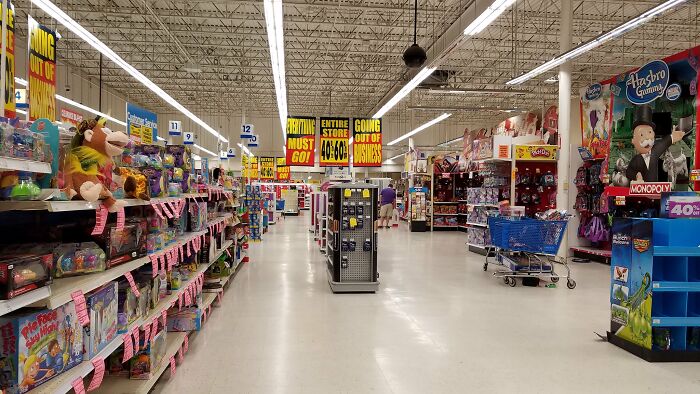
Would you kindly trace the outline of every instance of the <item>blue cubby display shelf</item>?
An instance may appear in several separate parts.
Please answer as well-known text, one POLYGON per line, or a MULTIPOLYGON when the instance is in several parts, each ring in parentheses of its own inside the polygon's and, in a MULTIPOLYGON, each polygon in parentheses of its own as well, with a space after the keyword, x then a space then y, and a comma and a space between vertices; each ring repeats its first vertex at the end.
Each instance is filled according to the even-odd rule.
POLYGON ((617 244, 612 247, 618 249, 612 254, 611 265, 612 273, 611 298, 612 306, 611 331, 607 333, 609 341, 649 361, 700 361, 700 220, 688 219, 622 219, 612 230, 618 229, 617 244), (621 302, 613 296, 620 293, 619 286, 626 286, 628 298, 621 302), (646 309, 641 305, 651 302, 650 330, 646 309), (628 277, 623 278, 614 272, 628 269, 628 277), (628 318, 619 318, 620 309, 629 313, 628 318), (616 310, 618 318, 614 318, 616 310), (651 286, 646 286, 650 280, 651 286))

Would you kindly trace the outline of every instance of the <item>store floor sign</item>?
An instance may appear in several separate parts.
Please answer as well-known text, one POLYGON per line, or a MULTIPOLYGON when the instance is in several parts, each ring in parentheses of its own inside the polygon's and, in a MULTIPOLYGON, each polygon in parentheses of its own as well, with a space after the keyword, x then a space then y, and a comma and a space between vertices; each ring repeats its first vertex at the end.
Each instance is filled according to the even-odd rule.
POLYGON ((700 218, 700 196, 670 196, 668 203, 668 214, 669 218, 700 218))
POLYGON ((672 184, 669 182, 642 182, 632 181, 630 185, 630 195, 645 196, 657 196, 665 192, 670 192, 672 189, 672 184))

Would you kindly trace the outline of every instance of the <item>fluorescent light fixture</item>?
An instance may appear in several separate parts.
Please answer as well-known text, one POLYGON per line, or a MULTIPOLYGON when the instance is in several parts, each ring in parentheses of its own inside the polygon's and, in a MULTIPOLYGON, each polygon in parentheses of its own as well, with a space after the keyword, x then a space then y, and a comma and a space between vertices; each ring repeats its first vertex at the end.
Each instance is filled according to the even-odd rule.
POLYGON ((153 82, 118 55, 49 0, 32 0, 32 4, 35 4, 45 12, 85 41, 94 48, 118 65, 133 77, 156 94, 162 99, 220 140, 227 143, 229 141, 221 135, 205 122, 191 112, 153 82))
POLYGON ((407 133, 400 137, 388 143, 387 145, 391 146, 422 131, 446 119, 452 115, 451 113, 444 113, 436 118, 420 126, 408 133, 407 133))
POLYGON ((488 26, 509 7, 517 1, 515 0, 495 0, 481 15, 472 21, 464 31, 464 35, 473 36, 479 33, 488 26))
MULTIPOLYGON (((126 127, 127 123, 123 121, 117 119, 106 114, 89 107, 57 94, 56 95, 57 100, 91 113, 102 117, 115 123, 116 123, 126 127)), ((15 77, 15 83, 21 86, 27 87, 28 85, 27 81, 21 78, 15 77)))
POLYGON ((240 143, 236 144, 238 145, 241 150, 241 151, 250 156, 254 156, 253 155, 249 149, 247 147, 240 143))
POLYGON ((429 88, 425 89, 419 89, 428 93, 449 94, 494 94, 517 95, 524 95, 530 93, 530 92, 526 90, 506 89, 493 89, 485 88, 481 89, 475 88, 468 88, 464 89, 460 88, 429 88))
POLYGON ((282 6, 282 0, 264 0, 264 12, 270 55, 271 65, 278 107, 278 112, 282 129, 283 137, 286 140, 287 106, 287 96, 285 76, 284 34, 283 25, 283 20, 284 14, 282 6))
POLYGON ((452 112, 463 111, 498 111, 502 110, 517 109, 515 108, 505 108, 498 106, 479 106, 463 107, 449 106, 435 107, 413 106, 408 106, 407 109, 409 110, 432 111, 438 111, 443 112, 448 111, 452 112))
POLYGON ((437 145, 439 147, 445 147, 453 144, 457 142, 459 142, 463 140, 463 136, 460 136, 455 138, 444 142, 437 145))
POLYGON ((380 108, 378 112, 373 115, 373 118, 380 118, 390 110, 424 80, 433 73, 437 69, 434 67, 425 67, 420 71, 402 88, 388 101, 380 108))
POLYGON ((402 153, 393 157, 392 157, 387 160, 393 160, 405 155, 407 153, 405 152, 403 153, 402 153))
POLYGON ((591 50, 603 44, 640 26, 656 16, 679 4, 686 2, 688 0, 669 0, 653 8, 605 33, 562 54, 526 73, 505 83, 508 85, 517 85, 546 72, 591 50))
POLYGON ((543 81, 546 83, 550 84, 557 83, 558 81, 558 77, 554 76, 553 76, 543 81))
POLYGON ((215 153, 209 150, 208 150, 197 144, 194 144, 193 146, 201 151, 206 153, 212 156, 218 157, 219 156, 215 153))
POLYGON ((160 136, 157 136, 157 140, 161 141, 166 142, 167 140, 160 136))

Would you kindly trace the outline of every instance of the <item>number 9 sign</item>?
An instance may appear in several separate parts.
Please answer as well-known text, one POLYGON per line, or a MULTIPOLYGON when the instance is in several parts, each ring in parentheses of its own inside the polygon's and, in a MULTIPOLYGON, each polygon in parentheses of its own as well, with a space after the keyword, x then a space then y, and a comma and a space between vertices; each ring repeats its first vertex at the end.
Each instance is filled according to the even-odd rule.
POLYGON ((183 135, 183 143, 186 145, 193 145, 194 143, 194 133, 192 132, 184 132, 183 135))

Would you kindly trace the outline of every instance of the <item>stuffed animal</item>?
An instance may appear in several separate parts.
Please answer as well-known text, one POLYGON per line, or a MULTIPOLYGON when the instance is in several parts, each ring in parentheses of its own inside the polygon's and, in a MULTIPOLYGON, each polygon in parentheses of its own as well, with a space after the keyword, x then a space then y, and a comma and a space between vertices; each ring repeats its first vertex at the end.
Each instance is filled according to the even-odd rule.
POLYGON ((101 199, 110 212, 114 212, 125 205, 124 201, 117 201, 103 183, 104 176, 101 168, 112 162, 112 157, 121 155, 129 140, 128 136, 122 132, 112 131, 104 125, 104 119, 98 118, 81 122, 71 142, 71 148, 64 164, 64 173, 65 181, 64 190, 69 198, 78 197, 90 202, 95 202, 101 199))

